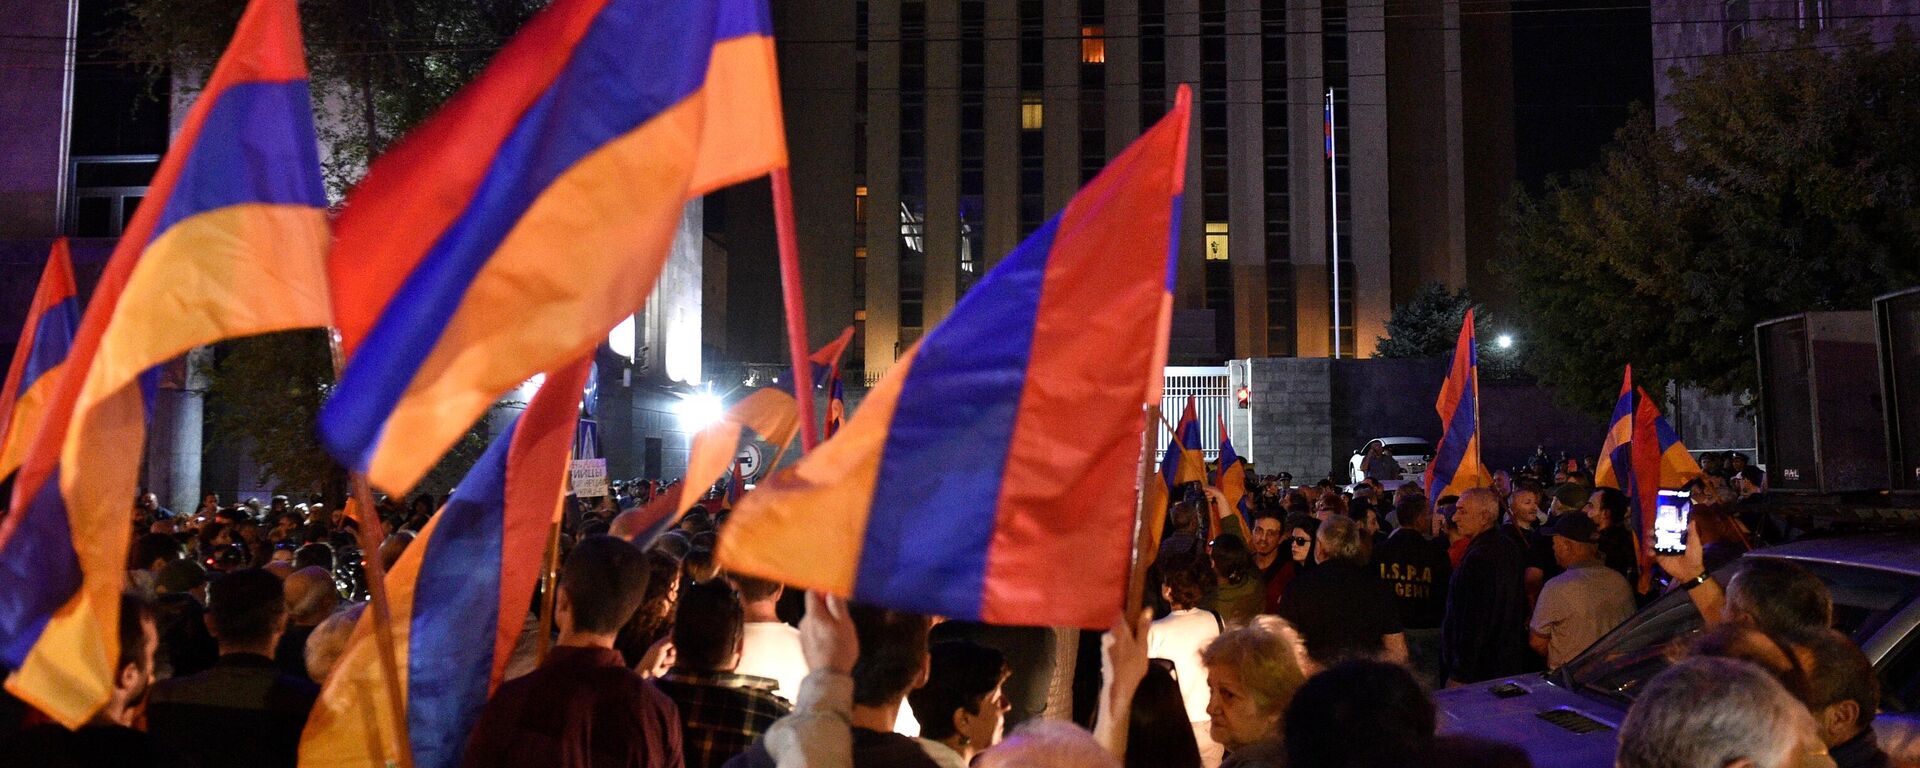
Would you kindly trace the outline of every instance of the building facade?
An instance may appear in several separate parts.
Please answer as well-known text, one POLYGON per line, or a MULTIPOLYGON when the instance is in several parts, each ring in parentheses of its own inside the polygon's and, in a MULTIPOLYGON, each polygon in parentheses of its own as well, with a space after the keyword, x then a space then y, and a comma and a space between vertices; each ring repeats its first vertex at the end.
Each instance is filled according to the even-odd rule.
POLYGON ((1431 281, 1457 287, 1481 283, 1513 178, 1511 31, 1506 9, 1455 0, 1287 0, 858 0, 848 9, 816 12, 775 4, 802 246, 808 262, 809 318, 822 342, 851 318, 858 327, 866 380, 872 381, 954 306, 983 273, 1069 200, 1076 190, 1164 113, 1181 83, 1193 87, 1195 109, 1178 257, 1176 363, 1217 364, 1224 359, 1275 356, 1369 356, 1395 302, 1431 281), (1332 90, 1337 206, 1329 193, 1325 97, 1332 90), (1338 230, 1338 315, 1333 253, 1338 230))
POLYGON ((1812 46, 1830 51, 1855 42, 1878 46, 1890 43, 1901 28, 1913 24, 1917 16, 1913 4, 1902 0, 1669 0, 1652 4, 1653 71, 1656 97, 1656 119, 1662 124, 1671 123, 1675 116, 1665 102, 1673 89, 1675 70, 1684 73, 1695 71, 1705 61, 1713 57, 1750 54, 1812 46))

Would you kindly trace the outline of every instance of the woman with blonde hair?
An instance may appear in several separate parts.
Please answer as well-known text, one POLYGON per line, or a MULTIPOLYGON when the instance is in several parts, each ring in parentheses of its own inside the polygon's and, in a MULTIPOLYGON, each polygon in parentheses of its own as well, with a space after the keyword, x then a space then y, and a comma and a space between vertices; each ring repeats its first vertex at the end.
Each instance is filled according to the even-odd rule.
POLYGON ((1246 625, 1224 632, 1202 651, 1202 660, 1207 670, 1210 699, 1207 711, 1211 718, 1211 737, 1228 751, 1221 768, 1277 768, 1284 764, 1283 717, 1292 698, 1305 681, 1299 637, 1288 624, 1274 616, 1257 616, 1246 625))

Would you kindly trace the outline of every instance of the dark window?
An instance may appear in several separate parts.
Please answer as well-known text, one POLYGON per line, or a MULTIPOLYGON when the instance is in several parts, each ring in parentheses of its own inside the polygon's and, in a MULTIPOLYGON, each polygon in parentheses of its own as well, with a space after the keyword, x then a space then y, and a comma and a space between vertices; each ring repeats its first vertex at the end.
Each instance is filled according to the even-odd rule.
POLYGON ((1163 117, 1168 105, 1165 62, 1165 41, 1166 27, 1165 0, 1138 0, 1139 24, 1139 49, 1140 128, 1143 132, 1163 117))
POLYGON ((1285 7, 1275 6, 1262 9, 1261 34, 1265 216, 1267 325, 1266 330, 1266 353, 1271 356, 1290 356, 1296 353, 1295 314, 1292 265, 1290 259, 1290 195, 1287 73, 1285 7))
POLYGON ((658 437, 645 437, 644 441, 643 458, 644 464, 644 476, 649 479, 663 479, 664 468, 663 463, 663 439, 658 437))

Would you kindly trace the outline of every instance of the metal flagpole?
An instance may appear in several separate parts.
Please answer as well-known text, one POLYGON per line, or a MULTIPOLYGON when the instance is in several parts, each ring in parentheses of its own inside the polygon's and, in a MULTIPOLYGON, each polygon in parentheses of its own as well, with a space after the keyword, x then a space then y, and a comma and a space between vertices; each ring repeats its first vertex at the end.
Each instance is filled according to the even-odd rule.
POLYGON ((1341 284, 1338 221, 1338 189, 1335 141, 1334 92, 1330 86, 1325 95, 1325 145, 1330 187, 1330 206, 1332 282, 1332 302, 1333 358, 1339 358, 1342 344, 1341 331, 1341 284))

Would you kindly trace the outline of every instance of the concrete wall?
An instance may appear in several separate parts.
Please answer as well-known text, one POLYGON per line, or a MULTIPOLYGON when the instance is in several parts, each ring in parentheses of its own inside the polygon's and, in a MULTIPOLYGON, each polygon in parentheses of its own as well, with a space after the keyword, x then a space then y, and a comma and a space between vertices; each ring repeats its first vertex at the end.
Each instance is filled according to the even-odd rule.
MULTIPOLYGON (((1235 439, 1251 442, 1250 456, 1262 475, 1286 471, 1302 482, 1325 476, 1331 470, 1343 474, 1351 453, 1371 438, 1403 435, 1438 440, 1441 424, 1433 404, 1449 367, 1446 359, 1377 359, 1336 361, 1301 358, 1268 358, 1246 361, 1251 395, 1244 428, 1234 426, 1235 439)), ((1552 391, 1527 380, 1481 382, 1482 454, 1491 467, 1519 465, 1539 447, 1556 456, 1562 451, 1580 456, 1597 450, 1604 436, 1605 414, 1570 411, 1554 404, 1552 391)))
POLYGON ((1325 475, 1332 467, 1333 440, 1331 360, 1323 358, 1264 358, 1249 361, 1250 388, 1251 458, 1260 473, 1271 474, 1283 471, 1292 473, 1297 481, 1325 475))

